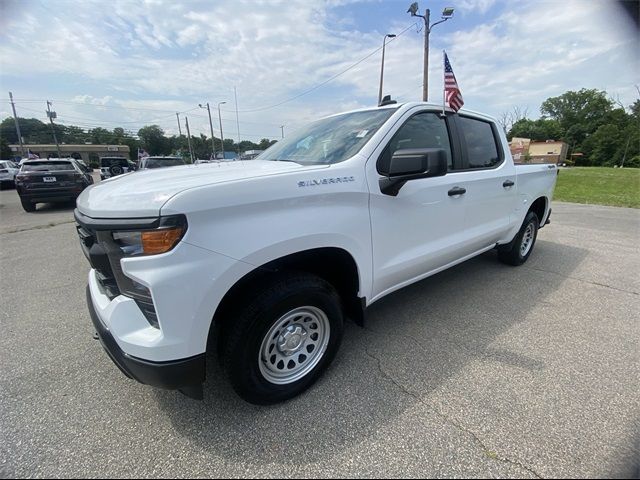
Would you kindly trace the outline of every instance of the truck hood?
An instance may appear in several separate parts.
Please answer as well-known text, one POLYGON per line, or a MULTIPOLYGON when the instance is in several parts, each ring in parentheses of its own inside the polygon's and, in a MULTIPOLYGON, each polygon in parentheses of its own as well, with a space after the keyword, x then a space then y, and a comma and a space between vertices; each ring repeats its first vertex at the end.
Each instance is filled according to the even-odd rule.
POLYGON ((303 166, 290 162, 251 160, 201 164, 145 170, 125 174, 103 181, 84 190, 77 200, 77 206, 81 213, 93 218, 120 218, 151 217, 159 215, 161 207, 173 196, 188 189, 214 184, 283 173, 306 169, 317 169, 318 166, 303 166))

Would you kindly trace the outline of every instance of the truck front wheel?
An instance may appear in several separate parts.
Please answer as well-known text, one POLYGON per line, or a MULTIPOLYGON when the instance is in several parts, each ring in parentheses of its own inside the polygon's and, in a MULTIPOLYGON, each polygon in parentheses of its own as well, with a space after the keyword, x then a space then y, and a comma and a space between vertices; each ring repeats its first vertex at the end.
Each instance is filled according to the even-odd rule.
POLYGON ((500 260, 505 263, 510 265, 517 266, 521 265, 527 261, 533 249, 536 240, 539 227, 539 220, 537 216, 534 212, 529 212, 526 217, 519 232, 511 243, 498 247, 498 255, 500 260))
POLYGON ((266 405, 280 402, 296 396, 313 384, 333 359, 341 342, 343 330, 343 315, 339 296, 333 287, 326 281, 314 275, 303 273, 294 273, 280 277, 265 285, 257 294, 253 293, 230 321, 223 344, 223 364, 234 390, 249 403, 266 405))

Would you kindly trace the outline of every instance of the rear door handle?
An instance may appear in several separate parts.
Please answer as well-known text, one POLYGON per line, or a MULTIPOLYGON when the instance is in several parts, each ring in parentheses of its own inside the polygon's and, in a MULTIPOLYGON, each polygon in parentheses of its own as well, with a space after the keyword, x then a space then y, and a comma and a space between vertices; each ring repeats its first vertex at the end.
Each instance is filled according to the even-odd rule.
POLYGON ((451 196, 453 196, 462 195, 466 193, 466 189, 461 187, 455 187, 448 191, 448 195, 451 196))
POLYGON ((511 180, 507 180, 503 183, 503 187, 506 188, 508 188, 513 186, 516 184, 511 180))

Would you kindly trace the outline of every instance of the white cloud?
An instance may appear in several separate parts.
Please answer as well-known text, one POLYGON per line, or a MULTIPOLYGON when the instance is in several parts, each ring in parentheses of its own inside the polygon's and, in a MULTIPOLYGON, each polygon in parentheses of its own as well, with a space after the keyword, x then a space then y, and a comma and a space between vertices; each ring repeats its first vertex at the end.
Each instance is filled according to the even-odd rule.
MULTIPOLYGON (((66 2, 49 8, 43 4, 16 4, 0 35, 0 81, 10 72, 13 79, 50 75, 57 85, 42 84, 41 90, 26 93, 38 99, 67 88, 69 103, 56 103, 59 117, 115 125, 119 122, 133 130, 152 120, 170 132, 178 131, 174 111, 188 111, 201 102, 227 101, 223 113, 224 130, 237 135, 233 107, 233 85, 238 87, 240 111, 281 102, 326 80, 379 47, 383 33, 369 28, 357 30, 357 17, 344 16, 338 21, 334 7, 348 8, 349 0, 332 0, 327 2, 222 0, 214 2, 66 2), (43 21, 49 25, 45 36, 42 30, 43 21)), ((638 70, 630 60, 629 40, 620 30, 610 2, 594 1, 540 2, 529 1, 505 3, 492 0, 460 0, 454 3, 461 15, 433 31, 430 61, 430 96, 437 101, 441 99, 442 77, 441 48, 447 49, 468 107, 496 114, 514 104, 527 105, 533 114, 546 97, 583 87, 605 88, 628 104, 634 99, 633 81, 637 82, 638 70), (475 13, 481 14, 486 23, 469 25, 475 13)), ((291 125, 329 113, 373 104, 377 98, 380 58, 380 52, 314 93, 274 109, 240 113, 242 134, 279 137, 281 123, 291 125)), ((405 101, 421 99, 423 36, 413 28, 387 46, 384 91, 405 101)), ((198 109, 189 113, 194 131, 210 132, 205 111, 198 109)), ((396 19, 391 19, 385 30, 400 33, 409 23, 402 7, 396 19)), ((375 13, 377 1, 358 9, 375 13)), ((5 89, 20 89, 18 83, 5 89)))

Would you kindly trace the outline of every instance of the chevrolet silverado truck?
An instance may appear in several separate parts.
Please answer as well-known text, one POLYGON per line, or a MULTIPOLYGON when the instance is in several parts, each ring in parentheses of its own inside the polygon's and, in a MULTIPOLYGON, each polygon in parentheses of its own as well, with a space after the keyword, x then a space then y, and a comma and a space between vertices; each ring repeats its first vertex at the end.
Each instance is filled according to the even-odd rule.
POLYGON ((86 189, 78 199, 75 214, 81 247, 91 265, 86 293, 91 319, 106 352, 125 375, 147 385, 178 390, 194 398, 202 398, 206 353, 215 349, 232 386, 242 399, 257 404, 271 404, 288 399, 307 389, 331 363, 341 342, 345 317, 362 324, 366 308, 388 294, 494 248, 500 261, 519 266, 531 255, 539 228, 549 222, 551 200, 557 176, 556 165, 514 165, 504 133, 493 118, 469 111, 455 113, 430 103, 406 103, 353 111, 321 119, 280 140, 254 160, 190 165, 121 175, 86 189))

